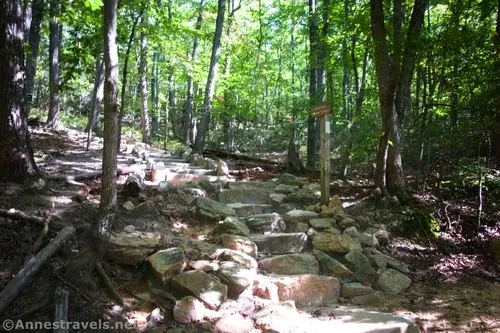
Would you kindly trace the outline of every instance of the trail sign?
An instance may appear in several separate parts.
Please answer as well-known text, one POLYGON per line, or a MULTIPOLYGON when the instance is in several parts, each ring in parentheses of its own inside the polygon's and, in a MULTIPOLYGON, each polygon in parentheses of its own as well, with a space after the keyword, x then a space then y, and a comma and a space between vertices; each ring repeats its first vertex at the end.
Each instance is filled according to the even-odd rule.
POLYGON ((331 106, 327 103, 322 103, 312 108, 311 112, 311 116, 314 117, 318 117, 330 114, 331 110, 331 106))

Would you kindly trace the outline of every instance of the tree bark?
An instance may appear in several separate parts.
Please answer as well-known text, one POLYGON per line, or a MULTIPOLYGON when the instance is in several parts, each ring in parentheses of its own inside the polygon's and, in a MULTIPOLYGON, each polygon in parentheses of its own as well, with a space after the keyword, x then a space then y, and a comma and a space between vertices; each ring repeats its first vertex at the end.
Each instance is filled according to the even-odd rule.
MULTIPOLYGON (((94 86, 92 95, 91 108, 89 112, 87 125, 85 131, 89 133, 89 138, 92 131, 96 132, 98 127, 99 121, 100 108, 102 103, 103 98, 104 80, 104 64, 99 54, 96 61, 96 65, 94 81, 94 86)), ((87 144, 87 148, 88 150, 89 141, 87 144)))
MULTIPOLYGON (((194 88, 194 82, 191 72, 188 75, 186 102, 186 107, 184 117, 184 139, 183 141, 184 145, 188 146, 191 144, 192 120, 193 110, 194 88)), ((200 0, 197 19, 195 27, 196 32, 201 31, 203 16, 203 8, 205 4, 205 0, 200 0)), ((199 37, 197 33, 195 33, 193 42, 193 46, 190 57, 190 61, 193 67, 198 51, 199 37)))
POLYGON ((494 38, 495 48, 494 69, 494 73, 496 73, 495 80, 496 93, 495 102, 496 111, 494 120, 493 133, 493 153, 496 158, 497 167, 500 167, 500 102, 500 61, 499 57, 500 53, 500 0, 498 0, 497 14, 496 31, 494 38))
POLYGON ((60 105, 59 86, 59 65, 60 33, 60 25, 58 21, 59 7, 60 7, 59 0, 51 0, 50 5, 50 21, 49 28, 50 32, 49 51, 49 84, 50 96, 49 109, 46 127, 49 128, 57 128, 59 124, 60 105))
POLYGON ((26 101, 26 111, 27 117, 29 117, 30 107, 33 101, 37 61, 39 52, 40 38, 41 24, 43 19, 44 5, 44 0, 32 0, 31 11, 32 12, 28 35, 29 51, 26 56, 26 79, 25 83, 27 100, 26 101))
POLYGON ((383 128, 379 141, 377 156, 377 166, 375 184, 382 189, 395 194, 404 192, 405 184, 400 149, 404 118, 411 102, 411 95, 410 91, 416 59, 416 54, 418 47, 418 40, 423 22, 427 0, 415 0, 404 45, 402 41, 402 0, 394 0, 393 12, 393 49, 390 53, 387 43, 387 34, 384 21, 383 0, 370 0, 371 28, 375 45, 375 59, 379 98, 383 128))
MULTIPOLYGON (((139 87, 141 99, 141 124, 142 142, 149 144, 150 142, 150 122, 148 104, 147 72, 147 60, 148 52, 147 37, 143 28, 141 31, 141 44, 139 66, 139 87)), ((141 25, 145 28, 147 19, 144 13, 141 19, 141 25)))
POLYGON ((101 256, 109 238, 116 208, 116 193, 117 149, 118 115, 119 110, 118 105, 118 52, 116 40, 117 12, 117 6, 118 0, 104 0, 104 52, 105 74, 104 97, 104 139, 102 163, 102 187, 101 198, 99 208, 99 218, 92 231, 93 238, 91 245, 93 250, 97 258, 101 256))
POLYGON ((218 9, 216 21, 216 27, 213 41, 210 65, 209 70, 205 92, 201 118, 198 128, 194 148, 194 152, 201 154, 203 151, 205 145, 205 141, 210 122, 213 95, 215 90, 215 86, 218 70, 218 63, 220 56, 221 39, 223 28, 226 5, 226 0, 218 0, 218 9))
POLYGON ((3 0, 0 5, 0 124, 0 181, 24 181, 28 175, 38 172, 33 156, 27 122, 27 117, 24 106, 24 27, 22 15, 22 6, 20 0, 3 0))

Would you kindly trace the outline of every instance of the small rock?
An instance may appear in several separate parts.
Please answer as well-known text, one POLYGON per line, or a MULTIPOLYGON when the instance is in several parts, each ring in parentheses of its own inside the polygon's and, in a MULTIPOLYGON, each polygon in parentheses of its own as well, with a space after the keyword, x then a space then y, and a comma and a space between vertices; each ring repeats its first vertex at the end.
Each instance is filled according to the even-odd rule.
POLYGON ((216 322, 215 325, 217 332, 224 333, 245 333, 249 332, 254 329, 253 323, 251 319, 247 317, 243 317, 241 314, 237 313, 223 317, 216 322))
POLYGON ((175 320, 180 323, 188 323, 201 321, 203 319, 205 312, 205 307, 200 301, 195 298, 191 296, 187 296, 177 301, 174 307, 173 311, 173 315, 175 320))
POLYGON ((269 196, 268 200, 270 204, 274 206, 278 206, 284 203, 287 197, 285 194, 279 193, 270 193, 269 196))
POLYGON ((385 293, 390 294, 397 294, 404 290, 408 288, 412 282, 410 278, 398 271, 390 268, 388 269, 381 269, 379 273, 378 279, 376 283, 376 286, 385 293))
POLYGON ((219 222, 214 229, 213 233, 218 235, 223 234, 231 234, 245 236, 249 236, 250 231, 246 224, 242 222, 235 216, 225 217, 224 221, 219 222))
POLYGON ((227 286, 221 283, 215 278, 201 271, 187 271, 173 277, 171 281, 171 286, 178 291, 190 294, 204 303, 209 309, 216 310, 227 297, 227 286))
POLYGON ((313 228, 319 231, 334 227, 335 225, 335 219, 331 218, 317 218, 309 220, 309 225, 313 228))
POLYGON ((156 253, 149 257, 149 266, 154 276, 159 280, 165 283, 172 277, 180 272, 185 268, 187 264, 187 260, 182 250, 178 248, 170 248, 172 249, 163 250, 156 253))
POLYGON ((372 268, 369 260, 364 254, 357 250, 352 250, 345 255, 346 265, 350 270, 354 272, 354 279, 357 281, 362 283, 367 282, 374 283, 377 277, 377 272, 372 268))
POLYGON ((250 256, 242 252, 235 250, 226 249, 222 253, 220 257, 220 259, 221 259, 225 261, 230 261, 252 270, 256 270, 258 266, 258 264, 256 260, 250 256))
POLYGON ((217 222, 222 220, 227 217, 232 216, 236 216, 236 212, 223 203, 204 197, 197 197, 196 200, 196 211, 199 216, 203 219, 208 222, 217 222))
POLYGON ((207 260, 194 260, 196 261, 191 261, 190 260, 189 265, 192 269, 197 270, 203 271, 208 273, 210 272, 217 271, 219 268, 219 264, 215 262, 207 260))
POLYGON ((352 249, 361 249, 360 244, 349 236, 347 235, 337 235, 325 232, 321 232, 313 238, 313 248, 320 251, 327 253, 338 253, 340 254, 349 252, 352 249))
POLYGON ((135 208, 134 204, 130 201, 126 201, 122 206, 127 210, 130 211, 134 210, 135 208))
POLYGON ((344 229, 346 229, 353 226, 357 228, 359 227, 358 224, 353 218, 348 217, 343 219, 339 222, 339 226, 344 229))
POLYGON ((401 272, 401 273, 405 274, 409 274, 410 272, 409 267, 408 269, 407 265, 400 261, 386 255, 384 257, 386 258, 387 262, 387 266, 401 272))
POLYGON ((347 298, 351 298, 364 295, 371 294, 375 292, 371 287, 363 285, 359 283, 347 283, 342 286, 341 292, 341 296, 347 298))
POLYGON ((133 225, 129 225, 125 227, 124 228, 124 232, 129 233, 133 233, 135 231, 135 227, 133 225))
POLYGON ((217 276, 223 284, 224 283, 227 287, 227 293, 228 297, 236 299, 246 289, 253 284, 255 273, 248 269, 233 262, 223 262, 217 272, 217 276))
POLYGON ((280 215, 276 213, 272 213, 268 214, 261 214, 253 215, 249 216, 244 219, 245 223, 252 232, 259 233, 264 233, 284 231, 286 229, 286 225, 280 215))
POLYGON ((363 234, 359 234, 356 238, 361 244, 361 245, 369 247, 377 248, 380 246, 378 242, 376 237, 374 235, 367 233, 361 233, 363 234))
POLYGON ((293 204, 288 203, 284 203, 284 204, 279 205, 276 211, 278 214, 283 215, 291 211, 296 209, 293 204))
POLYGON ((373 267, 374 267, 377 269, 381 268, 385 268, 387 265, 387 260, 384 255, 371 254, 367 256, 369 260, 373 267))
POLYGON ((276 278, 275 283, 278 287, 278 293, 279 299, 283 301, 288 300, 292 300, 299 306, 316 306, 325 305, 337 301, 340 293, 340 283, 337 278, 319 275, 303 274, 305 275, 283 276, 276 278))
POLYGON ((380 307, 386 304, 387 302, 386 298, 381 294, 379 292, 375 292, 366 295, 362 295, 354 297, 350 300, 351 303, 357 305, 371 307, 380 307))
POLYGON ((344 281, 352 281, 353 277, 353 273, 344 265, 333 258, 322 252, 317 250, 313 250, 312 253, 318 261, 320 266, 320 270, 321 274, 340 278, 344 281))
POLYGON ((305 183, 296 176, 292 174, 287 173, 283 173, 278 179, 278 184, 282 184, 295 186, 302 187, 304 184, 305 183))
POLYGON ((351 226, 351 227, 346 228, 343 233, 344 235, 348 235, 354 238, 355 238, 360 234, 355 226, 351 226))
POLYGON ((383 246, 388 244, 390 240, 390 237, 388 232, 384 230, 378 230, 378 231, 374 233, 374 235, 376 238, 379 244, 383 246))
POLYGON ((257 245, 253 241, 246 237, 235 235, 223 234, 221 237, 222 245, 227 248, 235 250, 240 251, 254 258, 257 258, 258 250, 257 245))
POLYGON ((288 228, 293 229, 293 228, 296 224, 300 222, 303 223, 308 223, 309 221, 310 220, 318 217, 318 214, 314 212, 305 210, 294 210, 287 212, 284 216, 284 220, 288 228))
POLYGON ((174 184, 168 181, 162 181, 158 184, 157 191, 163 194, 168 193, 168 192, 173 190, 176 188, 174 184))
POLYGON ((282 184, 280 184, 275 188, 275 192, 285 194, 290 194, 295 192, 298 190, 298 186, 282 184))

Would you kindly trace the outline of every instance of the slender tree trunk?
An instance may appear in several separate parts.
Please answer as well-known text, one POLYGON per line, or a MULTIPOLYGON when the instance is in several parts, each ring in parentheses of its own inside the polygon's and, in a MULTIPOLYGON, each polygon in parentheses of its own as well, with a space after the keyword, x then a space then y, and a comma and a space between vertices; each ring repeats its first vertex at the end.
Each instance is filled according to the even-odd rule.
POLYGON ((116 208, 116 181, 117 159, 118 114, 119 110, 118 103, 118 50, 116 40, 117 10, 117 4, 118 0, 104 0, 104 53, 105 73, 104 96, 104 140, 102 166, 102 189, 99 210, 99 216, 98 223, 94 224, 93 235, 96 240, 92 245, 95 252, 98 257, 101 255, 109 238, 116 208))
POLYGON ((194 151, 201 154, 204 150, 205 142, 210 122, 213 95, 215 90, 215 85, 217 77, 218 67, 218 63, 220 56, 221 39, 223 28, 226 5, 226 0, 218 0, 218 9, 216 21, 216 27, 213 41, 211 58, 205 93, 201 117, 194 146, 194 151))
POLYGON ((61 36, 59 35, 60 31, 60 25, 57 16, 59 13, 59 6, 60 8, 59 0, 51 0, 50 5, 50 24, 49 61, 49 83, 50 97, 48 117, 46 126, 49 128, 57 128, 59 124, 60 103, 59 88, 59 56, 60 40, 61 36))
POLYGON ((125 102, 127 83, 128 66, 131 49, 134 38, 137 25, 144 12, 144 6, 136 17, 133 23, 127 45, 124 61, 122 76, 122 83, 120 103, 119 109, 118 126, 117 149, 119 152, 121 143, 121 134, 122 122, 125 110, 125 102))
MULTIPOLYGON (((318 76, 319 60, 319 26, 316 0, 309 0, 309 38, 310 42, 309 63, 309 92, 310 108, 314 107, 319 102, 318 95, 318 83, 320 79, 318 76)), ((314 169, 319 161, 319 120, 309 115, 308 120, 307 145, 307 156, 306 167, 310 169, 314 169)))
POLYGON ((500 0, 498 0, 497 8, 498 12, 497 13, 496 32, 494 38, 495 47, 496 51, 496 55, 494 59, 494 73, 496 73, 495 80, 496 91, 495 98, 495 102, 496 112, 494 120, 493 133, 493 151, 496 157, 497 167, 500 167, 500 102, 500 60, 498 55, 500 54, 500 0))
MULTIPOLYGON (((191 145, 192 120, 193 112, 194 86, 194 82, 193 77, 190 72, 188 75, 186 102, 186 107, 184 117, 184 138, 183 143, 188 146, 191 145)), ((196 32, 201 31, 203 16, 203 8, 205 4, 205 0, 200 0, 198 11, 198 15, 196 24, 195 28, 196 32)), ((193 46, 190 57, 190 62, 194 65, 197 56, 199 41, 199 37, 197 33, 196 33, 193 42, 193 46)))
POLYGON ((177 112, 176 102, 175 79, 175 68, 171 65, 169 69, 168 81, 169 89, 168 94, 168 98, 170 117, 172 122, 172 126, 173 134, 176 139, 181 139, 181 130, 176 122, 177 117, 176 110, 177 112))
POLYGON ((97 56, 95 73, 94 82, 94 86, 92 95, 91 108, 89 112, 87 125, 85 129, 86 132, 96 132, 98 127, 99 121, 99 117, 101 104, 103 99, 104 79, 104 65, 100 55, 97 56))
POLYGON ((21 0, 2 0, 0 4, 0 129, 0 181, 24 181, 28 175, 38 172, 33 156, 33 152, 30 141, 24 104, 24 26, 21 0))
POLYGON ((30 108, 33 101, 35 81, 37 63, 39 51, 40 38, 41 24, 43 19, 44 5, 44 0, 33 0, 31 6, 31 11, 32 13, 29 28, 28 38, 29 46, 29 51, 26 55, 26 78, 25 82, 26 90, 26 112, 28 118, 29 116, 30 108))
MULTIPOLYGON (((147 41, 147 37, 144 31, 145 30, 141 30, 141 45, 139 65, 139 87, 141 99, 141 124, 142 142, 149 144, 150 142, 150 122, 148 104, 147 72, 147 58, 148 54, 147 41)), ((143 15, 141 19, 141 23, 144 27, 146 24, 146 15, 143 15)))
POLYGON ((151 73, 151 106, 152 104, 151 132, 154 137, 158 132, 159 128, 159 83, 160 82, 158 61, 160 55, 156 52, 154 52, 153 57, 153 67, 151 73))

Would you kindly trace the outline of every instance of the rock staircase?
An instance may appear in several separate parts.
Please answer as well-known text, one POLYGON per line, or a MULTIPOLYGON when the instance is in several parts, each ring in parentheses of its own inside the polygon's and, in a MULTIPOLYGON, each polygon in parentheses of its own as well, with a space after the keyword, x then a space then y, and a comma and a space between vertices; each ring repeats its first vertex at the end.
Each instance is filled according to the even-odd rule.
MULTIPOLYGON (((221 247, 207 259, 188 261, 181 248, 173 248, 157 252, 149 257, 149 268, 157 281, 177 293, 186 296, 177 301, 173 311, 174 317, 179 323, 191 323, 213 316, 216 331, 233 333, 242 332, 419 332, 418 327, 404 318, 381 312, 364 310, 355 306, 380 307, 386 300, 386 295, 397 294, 409 287, 411 281, 407 276, 409 271, 406 265, 378 251, 378 247, 388 241, 388 234, 383 230, 346 214, 338 197, 333 197, 328 206, 315 205, 319 200, 319 187, 315 184, 306 184, 294 176, 285 174, 277 180, 265 182, 242 182, 230 181, 222 175, 219 162, 181 153, 175 157, 156 152, 148 155, 168 170, 163 185, 166 190, 196 188, 194 203, 198 217, 206 223, 213 225, 212 237, 221 247), (222 183, 212 200, 200 184, 204 182, 222 183)), ((162 183, 158 179, 150 185, 162 183)))

